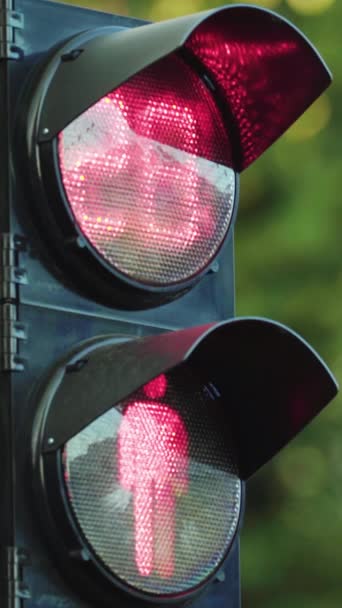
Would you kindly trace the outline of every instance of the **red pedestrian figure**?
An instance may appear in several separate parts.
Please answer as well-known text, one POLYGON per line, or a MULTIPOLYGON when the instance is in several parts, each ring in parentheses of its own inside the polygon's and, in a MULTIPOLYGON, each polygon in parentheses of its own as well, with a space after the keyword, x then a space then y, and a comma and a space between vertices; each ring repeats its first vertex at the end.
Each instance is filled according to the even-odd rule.
POLYGON ((139 573, 146 577, 154 570, 163 578, 172 577, 174 570, 174 558, 176 503, 176 496, 186 492, 188 484, 188 434, 180 414, 169 406, 156 400, 165 396, 167 385, 167 378, 163 374, 143 387, 147 400, 134 400, 126 407, 120 427, 118 439, 119 480, 122 487, 133 493, 134 517, 135 560, 139 573))

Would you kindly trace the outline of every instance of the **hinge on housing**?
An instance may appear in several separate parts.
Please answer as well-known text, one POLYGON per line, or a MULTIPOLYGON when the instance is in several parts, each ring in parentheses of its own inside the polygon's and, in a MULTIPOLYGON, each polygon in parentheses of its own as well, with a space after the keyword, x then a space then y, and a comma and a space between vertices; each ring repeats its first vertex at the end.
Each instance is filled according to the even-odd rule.
POLYGON ((0 8, 0 59, 20 59, 23 55, 23 50, 17 43, 16 36, 17 30, 23 30, 24 26, 24 16, 22 12, 10 8, 12 4, 11 0, 7 0, 7 8, 0 8))
MULTIPOLYGON (((24 600, 30 599, 31 595, 28 587, 24 584, 23 575, 23 569, 29 562, 28 554, 21 548, 9 546, 11 547, 0 547, 0 598, 6 597, 6 602, 5 607, 14 608, 22 608, 24 600)), ((2 601, 0 606, 3 606, 2 601)))
POLYGON ((26 338, 26 330, 25 325, 18 320, 19 286, 27 283, 27 274, 25 270, 18 265, 19 252, 25 250, 25 245, 24 241, 21 237, 7 233, 0 235, 0 318, 0 371, 22 371, 25 365, 19 355, 19 345, 20 341, 26 338))

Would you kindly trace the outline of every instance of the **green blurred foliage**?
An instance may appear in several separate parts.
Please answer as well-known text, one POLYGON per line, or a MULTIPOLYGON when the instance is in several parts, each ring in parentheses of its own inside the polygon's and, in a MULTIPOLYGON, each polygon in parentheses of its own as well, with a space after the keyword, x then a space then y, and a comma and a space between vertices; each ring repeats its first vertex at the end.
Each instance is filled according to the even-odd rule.
MULTIPOLYGON (((335 76, 334 84, 300 121, 260 159, 241 176, 241 197, 236 232, 236 267, 237 311, 239 315, 258 315, 277 319, 301 333, 325 358, 338 378, 342 376, 342 207, 340 197, 342 118, 342 66, 341 43, 342 3, 332 0, 257 0, 251 3, 274 9, 295 23, 319 49, 335 76)), ((342 603, 342 418, 340 397, 298 438, 249 483, 247 512, 242 540, 242 564, 243 606, 249 608, 340 608, 342 603)), ((164 19, 220 5, 205 0, 79 0, 75 4, 152 20, 164 19)))

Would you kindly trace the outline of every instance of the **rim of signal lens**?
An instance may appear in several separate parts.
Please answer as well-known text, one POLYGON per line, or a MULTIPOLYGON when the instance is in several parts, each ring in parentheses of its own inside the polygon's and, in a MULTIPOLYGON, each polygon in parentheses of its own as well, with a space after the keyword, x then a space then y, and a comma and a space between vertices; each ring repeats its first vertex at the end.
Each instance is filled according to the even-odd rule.
MULTIPOLYGON (((39 116, 44 103, 47 88, 46 83, 52 80, 56 71, 56 60, 57 56, 56 51, 47 63, 44 70, 40 70, 39 77, 33 80, 34 102, 30 104, 28 117, 30 124, 28 146, 31 159, 31 180, 39 195, 33 196, 33 204, 37 207, 49 242, 54 248, 61 265, 68 266, 71 283, 81 290, 97 292, 105 302, 120 307, 135 309, 153 307, 179 297, 190 289, 206 274, 210 271, 213 264, 224 248, 231 235, 237 209, 239 176, 234 170, 234 195, 232 201, 232 209, 227 227, 216 250, 200 269, 188 277, 170 284, 156 285, 133 278, 119 269, 105 259, 82 231, 72 212, 62 181, 58 150, 58 140, 38 142, 38 132, 39 116), (39 203, 43 194, 44 204, 39 203)), ((70 41, 57 52, 59 56, 79 44, 79 36, 70 41)), ((217 107, 220 112, 220 100, 210 91, 217 107)), ((199 76, 194 67, 187 63, 186 65, 199 76)))

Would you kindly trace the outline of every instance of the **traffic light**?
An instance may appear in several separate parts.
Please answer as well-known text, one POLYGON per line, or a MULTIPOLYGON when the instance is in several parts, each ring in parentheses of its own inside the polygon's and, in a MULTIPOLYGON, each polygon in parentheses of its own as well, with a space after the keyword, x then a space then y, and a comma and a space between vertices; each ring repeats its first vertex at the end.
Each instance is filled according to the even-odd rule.
POLYGON ((156 24, 38 0, 3 1, 0 86, 2 136, 0 141, 1 287, 1 363, 0 454, 2 466, 2 495, 0 505, 0 599, 5 608, 86 608, 117 605, 131 607, 184 605, 238 608, 240 604, 239 537, 245 498, 245 481, 294 437, 337 393, 335 380, 321 359, 300 336, 277 322, 258 318, 234 318, 233 228, 237 210, 239 173, 248 167, 293 123, 330 83, 329 72, 313 47, 294 26, 272 12, 252 6, 233 5, 156 24))

